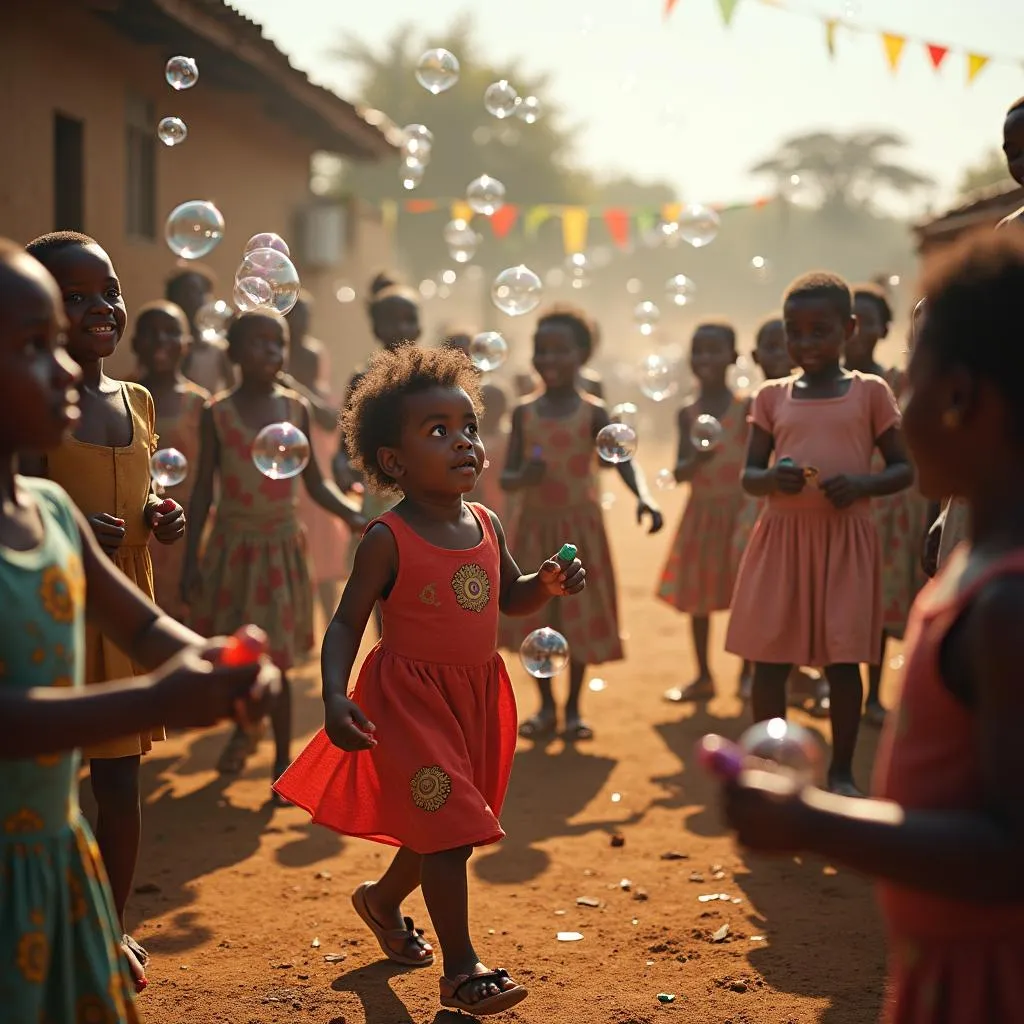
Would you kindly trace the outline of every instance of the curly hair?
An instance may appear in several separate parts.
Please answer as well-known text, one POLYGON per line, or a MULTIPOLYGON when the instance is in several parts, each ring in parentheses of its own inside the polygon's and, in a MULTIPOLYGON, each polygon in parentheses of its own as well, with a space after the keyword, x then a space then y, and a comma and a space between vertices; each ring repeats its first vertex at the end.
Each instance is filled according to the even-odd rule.
POLYGON ((842 320, 848 320, 852 315, 853 298, 849 285, 841 276, 825 271, 814 271, 797 278, 788 288, 784 295, 784 305, 793 299, 821 299, 827 301, 842 320))
POLYGON ((370 359, 366 372, 355 387, 341 416, 341 427, 350 463, 362 472, 370 485, 377 493, 395 495, 402 493, 395 481, 380 469, 377 454, 381 447, 396 447, 400 444, 403 421, 403 399, 436 388, 461 389, 466 392, 479 415, 484 411, 478 372, 461 351, 447 348, 426 349, 413 345, 404 345, 396 349, 379 351, 370 359))
POLYGON ((555 324, 568 327, 572 331, 574 339, 582 354, 581 362, 585 364, 590 360, 599 340, 597 325, 581 308, 568 304, 556 303, 542 311, 537 320, 537 330, 547 323, 555 324))
POLYGON ((56 231, 47 233, 36 238, 26 244, 25 250, 45 266, 48 266, 47 260, 52 254, 71 247, 102 246, 92 237, 78 231, 56 231))

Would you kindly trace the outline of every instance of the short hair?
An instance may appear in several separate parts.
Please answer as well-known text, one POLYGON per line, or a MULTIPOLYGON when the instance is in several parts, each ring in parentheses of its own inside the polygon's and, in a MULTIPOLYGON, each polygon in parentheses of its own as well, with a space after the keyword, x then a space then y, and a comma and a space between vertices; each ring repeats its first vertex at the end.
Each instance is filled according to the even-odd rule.
POLYGON ((92 245, 103 248, 94 238, 83 233, 75 231, 54 231, 42 235, 29 242, 24 249, 46 267, 49 257, 55 253, 74 246, 84 247, 92 245))
POLYGON ((736 331, 733 325, 724 319, 712 319, 699 322, 694 329, 694 337, 700 330, 712 330, 721 332, 727 336, 733 349, 736 350, 737 342, 737 338, 736 331))
POLYGON ((757 329, 755 335, 755 348, 760 346, 763 336, 767 334, 770 330, 780 330, 784 331, 784 323, 780 315, 776 314, 768 318, 761 323, 757 329))
POLYGON ((892 309, 884 290, 879 285, 869 283, 855 285, 853 292, 854 302, 859 298, 868 299, 876 305, 883 325, 884 331, 888 332, 893 319, 892 309))
POLYGON ((1024 328, 1024 237, 1015 232, 985 232, 970 235, 938 256, 924 278, 924 301, 928 310, 917 344, 928 349, 941 367, 960 366, 976 377, 987 379, 1001 394, 1014 414, 1017 440, 1024 443, 1024 401, 1019 385, 1024 373, 1024 348, 1021 344, 1021 333, 1024 328))
POLYGON ((794 299, 821 299, 829 303, 840 318, 846 320, 851 317, 853 300, 850 288, 846 281, 836 274, 824 271, 815 271, 803 275, 794 280, 784 294, 784 305, 794 299))
POLYGON ((582 364, 588 362, 592 355, 596 344, 596 324, 581 308, 568 304, 557 303, 545 308, 538 317, 537 331, 545 324, 554 324, 568 327, 576 344, 582 352, 582 364))
POLYGON ((187 335, 191 329, 187 318, 181 307, 174 303, 167 300, 153 300, 140 307, 136 315, 134 327, 137 331, 146 318, 157 313, 162 313, 178 320, 187 335))
POLYGON ((1024 110, 1024 95, 1012 103, 1008 109, 1006 116, 1007 118, 1020 111, 1024 110))
POLYGON ((165 281, 165 297, 170 301, 172 292, 185 278, 192 276, 196 276, 203 280, 208 291, 214 291, 217 286, 217 278, 215 274, 210 268, 203 264, 195 262, 189 262, 185 263, 179 262, 174 272, 165 281))
POLYGON ((460 351, 446 348, 427 348, 406 344, 392 350, 381 350, 371 358, 366 371, 353 390, 341 417, 341 427, 350 463, 362 472, 373 489, 383 494, 400 494, 402 489, 379 466, 377 454, 381 447, 397 447, 400 443, 403 420, 403 402, 406 397, 436 388, 460 388, 466 392, 479 414, 484 410, 478 372, 460 351))
POLYGON ((290 332, 287 319, 275 310, 262 308, 258 308, 240 313, 229 324, 226 334, 228 358, 233 362, 238 362, 238 346, 244 341, 247 325, 263 320, 268 320, 278 325, 281 329, 286 343, 290 340, 290 332))

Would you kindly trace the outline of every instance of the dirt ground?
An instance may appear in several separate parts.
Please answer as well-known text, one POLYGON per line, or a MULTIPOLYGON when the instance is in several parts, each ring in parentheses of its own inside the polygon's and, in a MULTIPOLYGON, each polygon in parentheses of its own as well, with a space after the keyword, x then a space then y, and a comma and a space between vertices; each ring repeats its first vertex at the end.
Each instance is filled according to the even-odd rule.
MULTIPOLYGON (((638 1024, 675 1018, 691 1024, 865 1024, 877 1018, 883 991, 883 945, 871 889, 863 879, 815 860, 766 861, 741 854, 723 828, 710 787, 692 761, 693 743, 708 730, 736 737, 746 723, 735 695, 739 663, 722 652, 724 621, 714 623, 714 664, 721 696, 702 708, 664 703, 663 690, 689 682, 694 672, 687 622, 653 600, 654 584, 681 509, 682 490, 662 495, 668 523, 662 535, 648 538, 633 525, 631 501, 616 479, 605 479, 617 498, 608 520, 617 560, 628 661, 592 670, 607 688, 586 694, 585 712, 596 730, 596 740, 569 750, 559 741, 542 750, 522 741, 503 818, 508 840, 473 857, 470 876, 473 928, 486 964, 505 967, 532 990, 528 1001, 498 1019, 543 1024, 638 1024), (582 932, 581 941, 557 942, 556 932, 582 932), (711 893, 727 893, 727 901, 700 902, 711 893), (611 834, 622 833, 625 846, 612 848, 611 834), (658 993, 675 994, 675 1002, 660 1004, 658 993), (727 923, 724 942, 710 937, 727 923)), ((149 1024, 312 1022, 319 1024, 444 1024, 461 1018, 437 1009, 437 967, 416 971, 389 966, 350 907, 349 894, 357 884, 380 873, 389 851, 312 826, 303 811, 269 806, 269 742, 240 779, 224 781, 212 769, 226 731, 181 736, 159 746, 145 762, 145 841, 130 913, 137 936, 154 955, 141 1008, 149 1024)), ((310 663, 296 686, 296 734, 302 741, 322 723, 317 671, 310 663)), ((530 678, 510 659, 522 713, 532 711, 535 698, 530 678)), ((857 776, 866 785, 878 735, 864 728, 857 776)), ((422 901, 415 897, 407 910, 429 928, 422 901)))

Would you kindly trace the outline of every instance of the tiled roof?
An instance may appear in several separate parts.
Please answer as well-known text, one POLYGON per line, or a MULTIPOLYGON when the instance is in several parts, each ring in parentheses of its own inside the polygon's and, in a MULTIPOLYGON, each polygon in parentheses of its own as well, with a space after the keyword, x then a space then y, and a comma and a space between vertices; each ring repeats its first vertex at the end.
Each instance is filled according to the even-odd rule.
POLYGON ((1012 185, 995 187, 979 191, 963 203, 937 216, 915 225, 914 230, 922 247, 950 240, 965 231, 986 225, 992 225, 1024 205, 1024 188, 1012 185))

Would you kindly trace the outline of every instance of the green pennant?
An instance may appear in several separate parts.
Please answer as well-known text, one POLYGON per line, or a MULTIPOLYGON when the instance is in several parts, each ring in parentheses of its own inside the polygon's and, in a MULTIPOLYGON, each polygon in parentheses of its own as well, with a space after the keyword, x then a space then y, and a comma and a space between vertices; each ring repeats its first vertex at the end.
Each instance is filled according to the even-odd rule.
POLYGON ((726 26, 730 25, 734 14, 740 0, 718 0, 723 20, 726 26))

